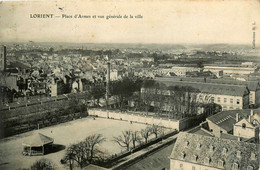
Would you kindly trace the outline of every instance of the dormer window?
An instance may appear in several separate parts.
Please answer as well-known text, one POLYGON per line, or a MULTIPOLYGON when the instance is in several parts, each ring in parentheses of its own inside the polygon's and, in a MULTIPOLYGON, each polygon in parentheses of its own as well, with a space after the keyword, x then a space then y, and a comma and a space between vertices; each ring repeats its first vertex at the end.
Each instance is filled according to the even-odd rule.
POLYGON ((188 147, 189 143, 189 141, 186 141, 185 146, 188 147))
POLYGON ((181 154, 183 160, 186 156, 186 155, 183 151, 181 154))
POLYGON ((238 170, 239 167, 238 163, 233 163, 232 170, 238 170))
POLYGON ((214 150, 214 146, 210 146, 210 152, 213 152, 214 150))
POLYGON ((249 166, 248 165, 247 170, 253 170, 253 166, 249 166))
POLYGON ((237 157, 241 157, 241 151, 237 151, 237 157))
POLYGON ((222 160, 218 160, 218 166, 220 167, 224 167, 224 161, 222 160))
POLYGON ((204 160, 205 165, 206 164, 209 164, 210 162, 210 158, 208 157, 207 156, 204 160))
POLYGON ((256 160, 256 154, 253 152, 251 152, 251 160, 256 160))
POLYGON ((202 145, 200 142, 197 146, 197 149, 200 149, 202 145))
POLYGON ((227 148, 223 148, 222 154, 223 152, 223 154, 227 154, 227 148))
POLYGON ((192 161, 197 161, 198 157, 197 155, 193 155, 192 159, 194 160, 192 161))

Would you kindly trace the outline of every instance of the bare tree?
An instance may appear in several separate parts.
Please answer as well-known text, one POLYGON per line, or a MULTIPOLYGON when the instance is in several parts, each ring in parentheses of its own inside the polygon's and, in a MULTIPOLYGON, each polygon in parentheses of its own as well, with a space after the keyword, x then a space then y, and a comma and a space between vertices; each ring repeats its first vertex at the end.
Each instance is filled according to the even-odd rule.
POLYGON ((128 152, 130 148, 130 144, 132 140, 131 135, 131 131, 127 130, 126 130, 121 133, 123 134, 117 137, 113 137, 114 139, 112 140, 122 147, 126 148, 128 152))
POLYGON ((149 136, 151 135, 151 131, 150 127, 147 126, 146 128, 141 130, 141 136, 145 139, 145 143, 149 142, 148 141, 149 136))
POLYGON ((73 169, 73 165, 75 161, 81 169, 87 161, 88 151, 86 154, 86 149, 85 151, 84 146, 82 142, 79 142, 81 143, 71 145, 68 147, 65 158, 65 162, 69 165, 70 169, 73 169))
POLYGON ((98 144, 100 144, 105 141, 105 138, 100 134, 95 134, 88 137, 83 141, 79 143, 69 146, 66 152, 66 153, 65 157, 63 161, 67 163, 67 164, 70 168, 70 170, 72 170, 74 162, 76 162, 79 167, 82 168, 87 165, 93 162, 93 160, 99 158, 97 155, 101 153, 103 151, 100 151, 97 147, 98 144))
POLYGON ((85 141, 86 144, 90 151, 90 155, 88 160, 89 162, 90 164, 95 157, 96 159, 95 154, 96 153, 101 151, 99 150, 95 147, 95 146, 102 143, 106 140, 101 134, 96 134, 92 135, 86 138, 85 141))
POLYGON ((139 133, 141 132, 137 131, 132 131, 131 134, 131 138, 133 146, 134 149, 136 146, 136 142, 140 142, 141 139, 139 133))
POLYGON ((150 128, 151 134, 154 134, 157 139, 158 135, 158 134, 162 133, 163 130, 162 127, 158 126, 160 125, 155 125, 153 124, 150 128))

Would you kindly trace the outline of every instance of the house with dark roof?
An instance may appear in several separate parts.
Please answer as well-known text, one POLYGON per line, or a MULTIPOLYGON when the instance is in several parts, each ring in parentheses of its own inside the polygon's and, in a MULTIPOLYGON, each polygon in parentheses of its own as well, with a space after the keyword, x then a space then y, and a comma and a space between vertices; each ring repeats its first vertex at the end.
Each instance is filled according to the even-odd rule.
MULTIPOLYGON (((203 82, 185 81, 168 78, 156 78, 155 82, 156 81, 165 85, 168 87, 172 86, 187 87, 191 87, 198 90, 197 93, 197 97, 200 98, 208 98, 208 102, 213 102, 221 106, 223 111, 224 110, 245 109, 249 107, 249 95, 250 91, 249 90, 246 86, 242 85, 225 84, 207 83, 203 82)), ((141 92, 146 90, 141 90, 141 92)))
POLYGON ((241 140, 253 142, 257 143, 259 142, 260 114, 260 110, 258 109, 252 110, 246 109, 248 110, 237 110, 223 111, 211 116, 207 118, 205 122, 201 124, 201 129, 206 130, 214 136, 222 138, 226 138, 231 139, 240 138, 241 140))
POLYGON ((224 139, 210 136, 206 136, 197 134, 193 134, 184 132, 181 132, 178 136, 177 140, 170 156, 170 170, 217 170, 221 169, 232 170, 259 170, 259 145, 257 144, 239 141, 224 139))

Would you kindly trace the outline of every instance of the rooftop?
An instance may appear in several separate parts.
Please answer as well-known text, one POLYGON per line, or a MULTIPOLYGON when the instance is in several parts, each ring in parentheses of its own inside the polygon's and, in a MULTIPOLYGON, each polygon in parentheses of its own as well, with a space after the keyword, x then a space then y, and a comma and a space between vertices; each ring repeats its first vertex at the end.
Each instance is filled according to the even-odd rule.
POLYGON ((156 81, 160 82, 166 85, 167 87, 172 86, 189 86, 199 90, 202 93, 217 94, 221 95, 238 96, 243 96, 249 94, 249 91, 247 87, 242 85, 221 84, 210 83, 198 82, 187 81, 183 81, 167 78, 156 78, 156 81))
POLYGON ((232 169, 233 164, 237 162, 239 169, 247 169, 248 166, 252 166, 255 170, 259 168, 259 145, 257 144, 250 143, 232 140, 224 139, 196 134, 181 132, 179 135, 171 154, 170 159, 193 163, 215 168, 232 169), (219 166, 219 161, 223 161, 223 167, 219 166), (255 155, 255 159, 251 157, 253 152, 255 155), (204 162, 207 158, 208 162, 204 162))
MULTIPOLYGON (((206 79, 206 83, 222 84, 239 85, 243 85, 247 86, 250 91, 255 91, 260 88, 259 86, 259 82, 257 81, 240 81, 232 79, 226 79, 223 78, 219 79, 206 79)), ((158 80, 169 79, 173 81, 178 81, 182 80, 183 81, 200 82, 205 82, 204 78, 202 77, 196 77, 198 78, 190 77, 175 77, 169 78, 164 77, 160 78, 156 78, 155 80, 158 80)))
MULTIPOLYGON (((241 118, 245 118, 247 119, 251 112, 251 110, 250 109, 247 109, 243 110, 233 110, 223 111, 209 117, 206 119, 208 120, 219 126, 224 129, 228 132, 232 130, 233 128, 233 126, 236 122, 236 114, 238 114, 241 121, 241 118)), ((256 109, 254 110, 253 111, 255 116, 253 117, 259 117, 260 113, 260 109, 256 109)))

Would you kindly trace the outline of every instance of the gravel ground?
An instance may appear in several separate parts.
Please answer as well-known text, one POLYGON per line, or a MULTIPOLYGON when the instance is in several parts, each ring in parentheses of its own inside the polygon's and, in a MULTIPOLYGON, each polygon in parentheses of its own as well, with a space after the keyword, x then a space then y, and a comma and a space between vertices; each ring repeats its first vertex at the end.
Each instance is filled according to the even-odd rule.
MULTIPOLYGON (((121 152, 121 148, 117 143, 112 142, 113 136, 119 136, 123 130, 141 130, 147 126, 143 124, 139 124, 135 123, 131 124, 129 122, 116 120, 97 118, 95 121, 91 118, 85 118, 57 125, 45 128, 39 130, 39 132, 47 136, 54 138, 54 144, 64 145, 67 147, 71 144, 76 143, 83 140, 88 136, 92 134, 100 133, 106 138, 106 142, 102 143, 101 147, 109 154, 113 154, 121 152)), ((23 147, 22 145, 23 141, 27 141, 28 139, 32 138, 33 134, 37 133, 38 131, 29 132, 14 136, 4 139, 0 140, 0 169, 3 170, 7 169, 13 170, 23 168, 29 168, 35 161, 40 159, 44 157, 50 160, 55 163, 58 169, 64 169, 65 167, 60 164, 60 159, 64 156, 65 150, 62 150, 58 152, 49 154, 42 156, 23 156, 22 153, 23 147)))

